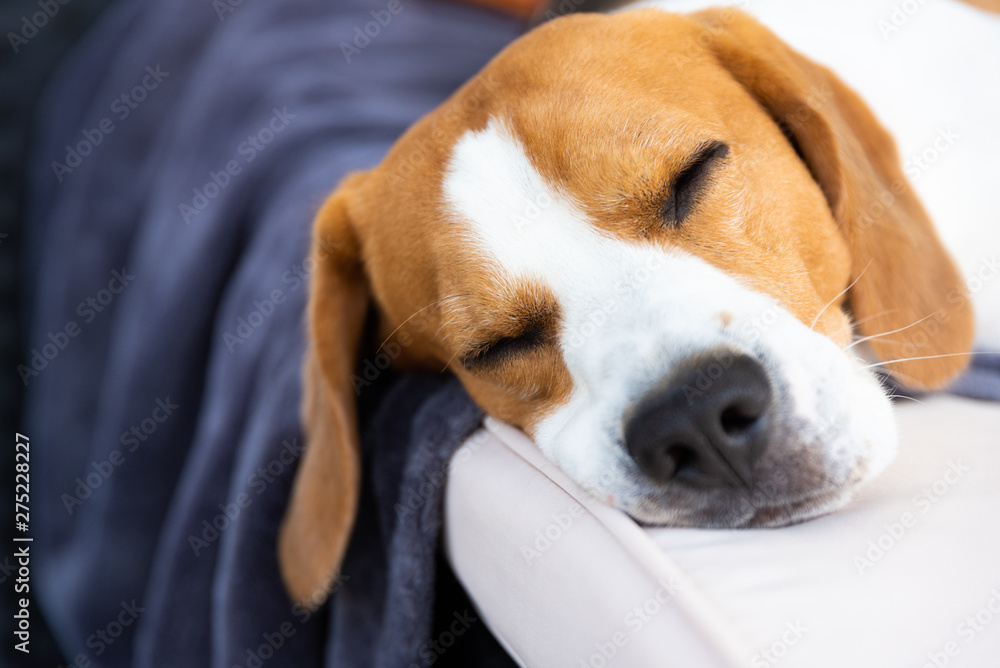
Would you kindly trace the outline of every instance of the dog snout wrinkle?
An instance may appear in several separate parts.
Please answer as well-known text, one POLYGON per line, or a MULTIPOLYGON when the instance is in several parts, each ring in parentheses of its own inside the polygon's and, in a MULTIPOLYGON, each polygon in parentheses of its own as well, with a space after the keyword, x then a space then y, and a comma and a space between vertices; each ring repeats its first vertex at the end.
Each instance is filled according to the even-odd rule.
POLYGON ((751 487, 755 462, 759 460, 767 446, 769 438, 769 408, 772 398, 772 389, 765 370, 759 362, 747 355, 738 355, 724 368, 711 358, 698 361, 666 384, 648 393, 631 412, 625 428, 625 442, 629 453, 645 475, 659 484, 674 481, 700 488, 720 486, 751 487))

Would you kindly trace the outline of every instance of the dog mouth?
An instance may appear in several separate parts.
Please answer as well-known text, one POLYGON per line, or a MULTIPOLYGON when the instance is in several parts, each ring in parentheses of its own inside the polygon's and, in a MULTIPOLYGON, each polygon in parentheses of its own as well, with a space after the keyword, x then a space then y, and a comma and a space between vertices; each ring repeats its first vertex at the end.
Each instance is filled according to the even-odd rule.
MULTIPOLYGON (((695 465, 673 452, 669 441, 661 447, 673 467, 667 476, 659 469, 643 465, 627 447, 622 433, 606 433, 615 454, 598 477, 584 473, 577 479, 592 482, 584 485, 594 496, 626 513, 643 527, 664 527, 726 529, 776 528, 800 523, 835 511, 844 506, 864 483, 881 469, 872 454, 876 441, 870 434, 860 437, 857 429, 850 429, 837 411, 826 417, 822 425, 817 425, 812 417, 783 407, 791 405, 787 385, 779 379, 773 383, 776 393, 764 454, 748 462, 733 475, 710 475, 700 471, 704 464, 695 465), (694 474, 685 469, 696 467, 694 474)), ((717 459, 727 461, 726 456, 716 453, 717 459)))
POLYGON ((652 511, 633 509, 625 511, 643 528, 668 528, 741 529, 778 528, 804 522, 835 511, 851 498, 851 489, 838 489, 820 492, 798 500, 762 506, 755 504, 747 497, 722 504, 715 503, 710 510, 679 511, 675 508, 665 517, 654 517, 663 514, 663 508, 652 511))
POLYGON ((668 501, 660 494, 647 494, 637 503, 622 509, 641 526, 648 528, 667 527, 683 528, 736 529, 778 528, 804 522, 836 511, 847 503, 865 478, 865 467, 862 463, 854 469, 847 480, 841 484, 829 484, 798 493, 768 494, 759 487, 715 489, 709 494, 673 490, 668 501))
MULTIPOLYGON (((702 429, 711 442, 693 455, 676 457, 669 446, 663 449, 672 466, 670 475, 657 475, 658 470, 644 465, 618 436, 619 447, 632 459, 623 461, 619 507, 643 526, 728 529, 743 528, 775 528, 796 524, 833 512, 844 506, 865 482, 882 468, 872 459, 877 440, 871 432, 852 423, 854 403, 823 397, 821 393, 804 397, 791 384, 795 374, 768 361, 770 356, 760 356, 763 381, 751 373, 742 374, 766 389, 767 407, 751 406, 746 412, 750 429, 727 429, 725 409, 718 418, 723 430, 702 429), (687 468, 712 474, 712 460, 728 464, 735 474, 691 475, 687 468)), ((733 404, 734 392, 726 391, 723 403, 733 404)), ((689 411, 688 406, 672 407, 675 414, 689 411)), ((736 357, 729 368, 739 370, 740 357, 736 357)), ((729 391, 721 380, 715 385, 729 391)), ((668 446, 677 439, 665 439, 668 446)))

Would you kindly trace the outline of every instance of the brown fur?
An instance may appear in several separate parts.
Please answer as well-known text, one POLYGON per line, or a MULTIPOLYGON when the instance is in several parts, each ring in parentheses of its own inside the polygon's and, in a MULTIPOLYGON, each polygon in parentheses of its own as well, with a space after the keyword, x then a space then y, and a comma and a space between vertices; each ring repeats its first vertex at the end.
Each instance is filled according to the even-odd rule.
POLYGON ((1000 14, 1000 0, 962 0, 965 2, 982 10, 1000 14))
POLYGON ((876 334, 930 319, 873 345, 884 360, 947 354, 958 356, 893 365, 913 386, 940 387, 964 366, 972 335, 972 312, 962 281, 902 172, 893 141, 857 96, 827 70, 796 54, 750 17, 734 10, 712 10, 685 17, 649 10, 608 16, 582 15, 555 20, 521 38, 439 108, 409 129, 377 169, 348 178, 317 216, 316 239, 339 250, 325 254, 312 286, 310 380, 307 388, 309 444, 280 537, 282 573, 294 598, 315 604, 323 596, 342 557, 353 519, 359 476, 353 392, 349 380, 360 344, 361 325, 369 295, 378 314, 380 338, 401 348, 402 367, 453 370, 485 411, 526 431, 568 396, 572 382, 554 345, 486 373, 469 373, 454 358, 485 335, 503 336, 529 304, 557 314, 558 304, 541 286, 523 285, 511 293, 498 293, 494 266, 468 246, 461 221, 451 220, 441 201, 441 180, 452 146, 465 131, 483 128, 491 116, 504 118, 520 139, 539 172, 572 197, 607 233, 683 248, 774 298, 803 322, 846 346, 853 332, 842 305, 852 310, 862 335, 876 334), (703 202, 680 230, 660 226, 655 201, 663 185, 706 137, 725 141, 731 149, 703 202), (742 233, 722 224, 725 198, 739 197, 746 214, 742 233), (800 158, 781 126, 802 150, 800 158))

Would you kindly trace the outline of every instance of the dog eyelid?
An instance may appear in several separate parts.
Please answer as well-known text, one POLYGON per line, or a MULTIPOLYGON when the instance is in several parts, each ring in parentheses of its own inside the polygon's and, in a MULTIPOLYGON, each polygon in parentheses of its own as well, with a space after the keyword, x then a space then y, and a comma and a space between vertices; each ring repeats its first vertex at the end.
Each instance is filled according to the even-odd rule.
POLYGON ((697 204, 709 181, 709 177, 714 165, 728 155, 729 146, 722 142, 716 141, 703 144, 672 179, 667 198, 661 208, 661 216, 664 226, 675 227, 681 225, 697 204))
POLYGON ((543 325, 531 326, 516 335, 504 336, 475 345, 460 356, 461 363, 468 371, 474 371, 488 368, 515 357, 539 348, 544 345, 550 339, 547 327, 543 325))

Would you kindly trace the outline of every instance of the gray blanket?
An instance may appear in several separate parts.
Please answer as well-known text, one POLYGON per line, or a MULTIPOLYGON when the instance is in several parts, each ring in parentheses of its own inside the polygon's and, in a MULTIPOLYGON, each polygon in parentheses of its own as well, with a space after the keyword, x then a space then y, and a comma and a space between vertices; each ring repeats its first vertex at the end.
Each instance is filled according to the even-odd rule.
MULTIPOLYGON (((521 29, 513 20, 458 3, 374 0, 243 2, 232 0, 124 0, 105 15, 59 71, 44 102, 32 172, 28 253, 29 350, 19 372, 27 385, 26 431, 32 438, 34 574, 41 605, 69 662, 104 666, 407 665, 448 664, 465 651, 457 648, 440 658, 422 644, 434 638, 433 619, 468 610, 434 610, 437 497, 414 527, 388 516, 367 560, 353 553, 332 612, 310 615, 289 603, 278 576, 274 543, 302 445, 298 409, 307 269, 303 267, 312 215, 346 171, 375 165, 401 131, 473 74, 521 29)), ((413 468, 434 467, 476 423, 479 413, 457 387, 433 381, 404 381, 384 421, 399 423, 395 443, 366 436, 368 472, 390 481, 365 503, 371 517, 392 506, 413 468), (437 397, 440 417, 410 424, 437 397), (371 458, 372 450, 391 450, 395 457, 371 458)), ((487 636, 477 623, 462 640, 487 636)), ((370 416, 377 402, 364 401, 370 416)))
MULTIPOLYGON (((303 265, 312 214, 345 171, 374 165, 399 133, 473 73, 520 30, 513 22, 470 6, 422 0, 252 3, 235 0, 123 0, 84 41, 49 87, 32 169, 28 355, 19 370, 28 388, 26 431, 32 438, 34 573, 43 611, 72 665, 127 666, 510 666, 436 553, 441 524, 441 476, 450 453, 482 417, 453 379, 385 376, 362 397, 364 469, 361 515, 331 607, 313 615, 290 604, 279 580, 275 552, 276 534, 302 447, 298 410, 307 270, 303 265), (409 513, 398 513, 395 506, 419 498, 409 513)), ((984 364, 962 382, 963 392, 1000 398, 1000 368, 984 364)))

